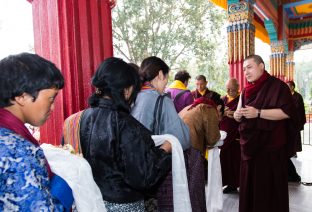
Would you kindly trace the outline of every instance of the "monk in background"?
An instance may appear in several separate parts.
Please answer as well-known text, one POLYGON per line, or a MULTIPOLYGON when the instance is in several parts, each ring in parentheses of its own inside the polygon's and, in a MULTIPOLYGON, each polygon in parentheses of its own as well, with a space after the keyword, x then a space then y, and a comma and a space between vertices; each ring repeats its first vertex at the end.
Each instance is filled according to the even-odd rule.
MULTIPOLYGON (((295 91, 295 83, 292 81, 288 81, 287 84, 292 94, 292 98, 294 102, 296 108, 299 116, 299 121, 300 129, 299 129, 300 131, 304 129, 304 126, 306 122, 306 118, 305 109, 304 103, 302 95, 295 91)), ((299 141, 297 144, 296 148, 296 152, 301 152, 302 150, 302 146, 301 137, 299 141)))
POLYGON ((196 88, 193 92, 192 90, 192 94, 195 100, 196 99, 201 97, 205 97, 214 101, 214 99, 220 99, 221 95, 218 93, 214 91, 208 89, 207 84, 208 86, 208 81, 207 81, 205 76, 203 75, 199 75, 195 78, 196 80, 196 88))
POLYGON ((240 122, 239 129, 240 134, 241 156, 240 187, 239 194, 239 212, 289 212, 289 204, 287 174, 287 161, 290 155, 294 154, 294 145, 298 126, 297 115, 290 91, 286 83, 270 75, 265 69, 265 65, 261 57, 257 55, 251 55, 246 57, 243 63, 243 70, 248 83, 242 92, 241 96, 237 109, 234 114, 234 119, 240 122))
MULTIPOLYGON (((295 152, 294 157, 297 157, 297 152, 301 152, 302 150, 302 143, 301 138, 300 131, 304 129, 304 126, 306 122, 306 118, 305 111, 304 102, 302 97, 299 93, 295 91, 295 83, 292 81, 288 81, 287 84, 291 92, 292 96, 298 115, 299 126, 298 135, 298 139, 296 139, 295 152)), ((301 178, 296 169, 295 166, 290 158, 288 160, 288 181, 291 182, 301 182, 301 178)))
POLYGON ((241 153, 240 148, 239 137, 239 133, 238 129, 239 123, 234 119, 233 114, 237 107, 239 100, 239 85, 236 79, 232 78, 227 81, 226 84, 227 95, 221 98, 224 101, 225 107, 224 115, 220 123, 220 130, 227 131, 227 136, 224 142, 223 146, 220 147, 220 158, 222 174, 222 178, 223 186, 228 186, 224 188, 223 193, 230 193, 237 192, 237 188, 239 187, 240 163, 241 153))

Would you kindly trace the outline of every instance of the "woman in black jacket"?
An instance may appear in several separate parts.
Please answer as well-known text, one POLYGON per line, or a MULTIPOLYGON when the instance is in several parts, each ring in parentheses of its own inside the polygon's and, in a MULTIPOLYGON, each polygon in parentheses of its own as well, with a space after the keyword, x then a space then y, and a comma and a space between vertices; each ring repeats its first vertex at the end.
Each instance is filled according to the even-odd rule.
POLYGON ((108 58, 100 65, 92 79, 92 84, 96 89, 95 93, 90 97, 89 102, 91 108, 84 111, 80 124, 80 140, 83 155, 89 163, 92 169, 94 179, 101 191, 106 207, 108 211, 144 211, 144 198, 146 191, 155 185, 171 168, 171 144, 167 142, 156 148, 151 137, 151 132, 130 115, 130 106, 135 100, 140 88, 140 81, 137 71, 121 59, 115 58, 108 58))

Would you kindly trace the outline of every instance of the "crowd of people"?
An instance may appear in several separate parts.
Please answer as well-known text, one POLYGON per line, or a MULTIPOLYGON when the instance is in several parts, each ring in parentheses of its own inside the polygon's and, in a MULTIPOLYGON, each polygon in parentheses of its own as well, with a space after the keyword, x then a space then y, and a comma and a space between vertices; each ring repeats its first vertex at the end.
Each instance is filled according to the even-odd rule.
MULTIPOLYGON (((300 177, 290 159, 301 149, 300 131, 306 121, 302 97, 294 91, 295 85, 292 80, 286 83, 268 74, 261 56, 251 55, 244 59, 243 68, 244 74, 248 82, 246 87, 240 89, 237 79, 231 78, 225 84, 226 95, 222 96, 207 87, 208 81, 204 75, 195 76, 196 88, 193 92, 187 88, 191 75, 185 70, 177 71, 173 82, 167 87, 170 68, 162 59, 155 56, 145 58, 139 66, 114 57, 105 59, 99 66, 91 80, 94 92, 89 99, 89 107, 69 117, 64 123, 64 130, 62 144, 72 144, 74 150, 88 162, 94 181, 98 187, 107 211, 175 211, 178 197, 185 203, 184 211, 204 212, 208 210, 206 204, 207 168, 207 155, 220 139, 220 130, 225 131, 227 135, 220 149, 220 158, 223 189, 223 193, 239 193, 239 212, 285 212, 289 211, 288 181, 300 182, 300 177), (177 160, 182 161, 181 171, 185 171, 185 183, 176 183, 177 179, 174 170, 177 160), (163 135, 161 144, 157 143, 155 135, 163 135), (182 189, 177 192, 177 185, 186 189, 182 189), (169 136, 174 136, 177 142, 169 136), (70 122, 73 118, 78 121, 70 122)), ((65 82, 60 70, 51 62, 35 54, 23 53, 6 57, 0 61, 0 211, 70 211, 75 201, 70 184, 60 176, 53 172, 37 139, 32 136, 25 124, 37 127, 43 125, 53 111, 55 98, 65 82)))

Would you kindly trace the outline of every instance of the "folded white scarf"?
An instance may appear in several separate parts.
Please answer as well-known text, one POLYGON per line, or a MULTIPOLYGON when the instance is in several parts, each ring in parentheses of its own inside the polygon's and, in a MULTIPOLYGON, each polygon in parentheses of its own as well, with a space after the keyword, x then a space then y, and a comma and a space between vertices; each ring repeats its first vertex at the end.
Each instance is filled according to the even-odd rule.
POLYGON ((207 211, 212 212, 222 212, 223 208, 223 198, 222 181, 221 168, 220 159, 219 154, 220 156, 220 151, 218 147, 223 145, 223 140, 226 138, 227 134, 225 131, 220 131, 221 139, 215 144, 214 148, 209 150, 208 159, 208 182, 206 186, 205 185, 206 201, 206 205, 207 211))
POLYGON ((163 134, 165 135, 153 135, 152 137, 156 146, 158 146, 165 142, 165 140, 169 141, 171 143, 172 149, 172 170, 173 190, 173 194, 174 212, 192 212, 189 193, 188 184, 185 165, 184 157, 182 148, 180 143, 176 137, 172 135, 168 134, 163 134))
POLYGON ((84 158, 74 155, 67 151, 63 149, 55 147, 49 144, 42 144, 41 147, 43 150, 52 171, 53 172, 63 178, 69 185, 73 192, 74 200, 76 207, 79 212, 106 212, 106 210, 100 190, 94 180, 93 177, 90 165, 84 158))

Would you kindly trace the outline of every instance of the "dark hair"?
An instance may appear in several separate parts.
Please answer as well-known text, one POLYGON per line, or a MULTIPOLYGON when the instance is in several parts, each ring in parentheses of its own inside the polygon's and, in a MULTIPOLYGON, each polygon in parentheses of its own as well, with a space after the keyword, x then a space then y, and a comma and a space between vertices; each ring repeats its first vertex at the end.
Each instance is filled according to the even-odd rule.
POLYGON ((295 85, 294 81, 289 81, 286 83, 294 87, 295 89, 295 85))
POLYGON ((202 81, 207 82, 206 77, 203 75, 198 75, 198 77, 197 75, 195 79, 198 80, 204 80, 202 81))
POLYGON ((253 54, 248 56, 243 60, 245 61, 251 59, 253 59, 258 65, 262 63, 264 66, 265 64, 261 56, 253 54))
POLYGON ((105 96, 110 97, 114 102, 115 106, 119 109, 129 112, 131 103, 135 101, 137 95, 140 90, 141 86, 138 72, 131 66, 121 59, 113 57, 106 59, 100 64, 95 73, 92 79, 92 85, 96 87, 96 91, 89 99, 89 103, 91 107, 97 107, 99 104, 99 100, 105 96), (130 97, 129 101, 126 101, 124 94, 124 89, 131 87, 133 85, 133 91, 130 97))
POLYGON ((11 102, 15 97, 20 96, 24 93, 27 93, 33 97, 35 102, 40 90, 51 88, 62 89, 64 85, 64 79, 59 69, 51 62, 41 57, 36 54, 26 53, 22 53, 15 55, 11 55, 5 58, 0 61, 0 108, 11 106, 12 104, 11 102))
POLYGON ((132 67, 139 73, 139 68, 140 68, 137 64, 133 63, 128 63, 128 65, 130 65, 132 67))
POLYGON ((178 80, 184 83, 185 82, 191 78, 190 74, 185 70, 180 70, 182 71, 178 71, 175 75, 174 80, 178 80))
POLYGON ((224 113, 225 105, 223 100, 221 99, 221 95, 217 93, 212 91, 212 96, 211 94, 210 98, 217 106, 220 105, 221 105, 221 107, 220 111, 223 116, 224 113))
POLYGON ((164 75, 165 75, 169 73, 169 66, 161 59, 155 56, 151 56, 151 57, 146 58, 142 61, 139 72, 142 82, 150 81, 154 79, 158 74, 161 69, 164 75))

